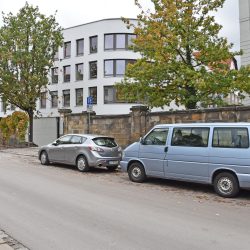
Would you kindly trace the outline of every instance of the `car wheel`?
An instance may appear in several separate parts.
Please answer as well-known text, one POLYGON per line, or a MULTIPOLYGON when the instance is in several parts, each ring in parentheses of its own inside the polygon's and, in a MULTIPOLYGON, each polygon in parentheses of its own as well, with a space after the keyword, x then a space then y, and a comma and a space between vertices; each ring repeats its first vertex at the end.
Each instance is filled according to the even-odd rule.
POLYGON ((110 171, 114 171, 119 167, 117 166, 107 166, 107 169, 110 171))
POLYGON ((87 160, 85 156, 80 156, 77 158, 76 165, 78 170, 82 172, 87 172, 89 170, 89 166, 87 160))
POLYGON ((231 198, 236 196, 239 192, 239 185, 238 180, 235 175, 232 174, 227 172, 222 172, 215 177, 214 182, 214 188, 216 193, 221 196, 227 198, 231 198))
POLYGON ((40 161, 42 165, 48 165, 49 163, 48 155, 46 151, 42 151, 40 155, 40 161))
POLYGON ((143 166, 142 164, 138 162, 135 162, 131 164, 128 171, 128 174, 131 181, 140 183, 144 181, 145 181, 146 177, 145 171, 143 166))

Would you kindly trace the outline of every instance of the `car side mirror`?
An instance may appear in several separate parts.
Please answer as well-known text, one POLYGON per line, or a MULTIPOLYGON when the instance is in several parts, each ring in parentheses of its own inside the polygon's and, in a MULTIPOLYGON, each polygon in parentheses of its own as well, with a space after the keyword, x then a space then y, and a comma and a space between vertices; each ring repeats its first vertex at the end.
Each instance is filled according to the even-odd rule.
POLYGON ((56 141, 51 144, 55 146, 56 146, 60 144, 60 140, 57 139, 56 141))

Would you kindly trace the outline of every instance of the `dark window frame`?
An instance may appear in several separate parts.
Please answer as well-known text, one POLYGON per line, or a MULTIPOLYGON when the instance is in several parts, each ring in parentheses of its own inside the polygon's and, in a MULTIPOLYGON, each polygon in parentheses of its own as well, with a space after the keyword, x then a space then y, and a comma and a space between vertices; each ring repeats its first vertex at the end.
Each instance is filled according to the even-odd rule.
POLYGON ((63 107, 70 107, 71 96, 70 93, 70 89, 66 89, 62 91, 63 95, 63 107), (69 100, 67 101, 68 103, 66 106, 65 103, 66 103, 65 100, 66 95, 69 96, 69 100), (64 93, 68 92, 67 93, 67 94, 64 93))
POLYGON ((212 143, 212 147, 215 148, 224 148, 239 149, 244 149, 249 148, 250 144, 249 146, 249 132, 247 127, 215 127, 213 128, 212 143), (214 141, 215 131, 218 129, 222 130, 225 129, 223 130, 230 129, 235 129, 233 130, 239 129, 246 130, 247 134, 247 146, 243 147, 233 146, 229 147, 231 146, 216 146, 214 145, 214 141))
POLYGON ((89 79, 96 79, 98 74, 98 66, 97 61, 90 61, 89 64, 89 79), (97 73, 92 75, 92 71, 93 72, 91 67, 93 66, 90 66, 95 64, 96 66, 95 65, 96 68, 95 70, 96 72, 97 73))
POLYGON ((64 42, 64 58, 70 58, 71 56, 71 41, 67 41, 69 42, 64 42), (69 52, 68 49, 68 45, 70 45, 69 48, 69 52))
POLYGON ((84 76, 84 64, 82 63, 77 63, 79 64, 75 64, 75 80, 78 81, 82 81, 84 76), (79 73, 78 68, 79 65, 82 65, 82 74, 79 73), (78 77, 78 75, 80 76, 82 77, 78 77))
POLYGON ((58 91, 52 91, 50 92, 51 100, 51 108, 57 108, 58 106, 58 91), (56 97, 56 102, 54 102, 54 98, 56 97), (57 103, 56 104, 56 105, 53 104, 57 103))
POLYGON ((98 90, 97 86, 92 86, 94 87, 90 87, 88 88, 89 96, 92 96, 93 100, 93 103, 94 105, 97 104, 98 90), (91 93, 92 88, 93 89, 97 90, 94 92, 96 92, 96 96, 91 93))
POLYGON ((57 67, 53 67, 51 70, 51 83, 53 84, 57 84, 58 82, 58 78, 59 80, 58 74, 59 68, 57 67), (55 71, 57 71, 57 72, 55 75, 55 71))
POLYGON ((109 104, 124 103, 134 103, 134 102, 126 100, 126 99, 119 98, 119 94, 117 90, 114 85, 104 85, 103 88, 103 93, 104 97, 103 95, 104 104, 109 104), (106 89, 108 89, 109 88, 113 90, 112 96, 112 98, 113 96, 112 101, 107 101, 105 98, 105 93, 106 89))
POLYGON ((76 56, 80 56, 84 55, 84 38, 80 38, 82 39, 77 39, 76 42, 76 56), (82 48, 82 52, 79 52, 79 42, 81 42, 81 40, 83 44, 82 48))
POLYGON ((47 96, 47 92, 45 91, 46 92, 41 92, 40 99, 40 109, 46 109, 46 104, 47 96))
POLYGON ((83 106, 83 88, 76 88, 75 91, 75 103, 76 101, 75 105, 78 106, 83 106), (79 102, 78 98, 79 97, 77 94, 78 90, 79 91, 81 90, 82 95, 81 96, 81 101, 79 105, 78 100, 79 102))
POLYGON ((98 51, 98 36, 96 35, 94 36, 89 37, 89 48, 90 54, 97 53, 98 51), (93 49, 93 44, 92 40, 95 39, 96 39, 96 45, 93 49))
POLYGON ((116 50, 130 50, 130 47, 131 45, 129 41, 129 36, 133 36, 137 37, 136 36, 134 33, 108 33, 104 34, 104 48, 105 51, 116 50), (125 35, 125 41, 124 48, 120 47, 121 48, 117 47, 117 36, 119 35, 125 35), (111 48, 106 48, 106 44, 105 42, 106 42, 105 38, 106 34, 108 36, 113 36, 113 47, 111 48))
POLYGON ((105 59, 104 62, 104 77, 123 77, 125 75, 126 69, 128 64, 132 62, 135 63, 136 61, 136 59, 105 59), (125 61, 125 65, 124 74, 117 74, 117 62, 119 61, 125 61), (112 61, 113 63, 113 74, 106 74, 105 72, 106 66, 105 68, 105 63, 109 61, 112 61))
POLYGON ((173 127, 173 129, 171 141, 171 146, 184 147, 195 147, 206 148, 208 147, 210 132, 210 127, 198 127, 192 126, 194 127, 173 127), (192 130, 200 130, 198 129, 202 129, 207 131, 207 139, 206 143, 203 142, 203 138, 199 136, 199 137, 195 134, 192 133, 192 130), (176 135, 175 130, 191 130, 189 135, 182 135, 183 137, 178 139, 178 143, 177 140, 175 137, 176 135), (204 144, 200 145, 197 143, 201 142, 201 138, 202 139, 202 143, 204 144), (183 141, 180 141, 181 140, 183 141), (196 144, 198 145, 195 145, 196 144))
POLYGON ((65 83, 68 82, 72 81, 71 80, 71 69, 71 65, 66 65, 64 66, 63 67, 63 79, 65 83), (66 69, 69 68, 69 72, 70 72, 69 74, 66 74, 66 69))

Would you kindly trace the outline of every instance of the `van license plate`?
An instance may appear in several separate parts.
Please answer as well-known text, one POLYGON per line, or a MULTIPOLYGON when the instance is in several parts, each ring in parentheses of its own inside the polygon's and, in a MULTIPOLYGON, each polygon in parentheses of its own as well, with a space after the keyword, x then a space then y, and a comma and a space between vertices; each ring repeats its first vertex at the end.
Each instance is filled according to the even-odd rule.
POLYGON ((118 165, 118 161, 109 161, 109 164, 114 165, 118 165))

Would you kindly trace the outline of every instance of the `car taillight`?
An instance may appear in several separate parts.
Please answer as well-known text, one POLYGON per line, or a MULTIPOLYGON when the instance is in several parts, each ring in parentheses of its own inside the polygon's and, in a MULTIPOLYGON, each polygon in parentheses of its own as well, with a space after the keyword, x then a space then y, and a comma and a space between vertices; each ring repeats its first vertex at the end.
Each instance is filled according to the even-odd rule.
POLYGON ((105 151, 101 148, 92 146, 87 147, 90 149, 88 150, 100 152, 104 152, 105 151))

